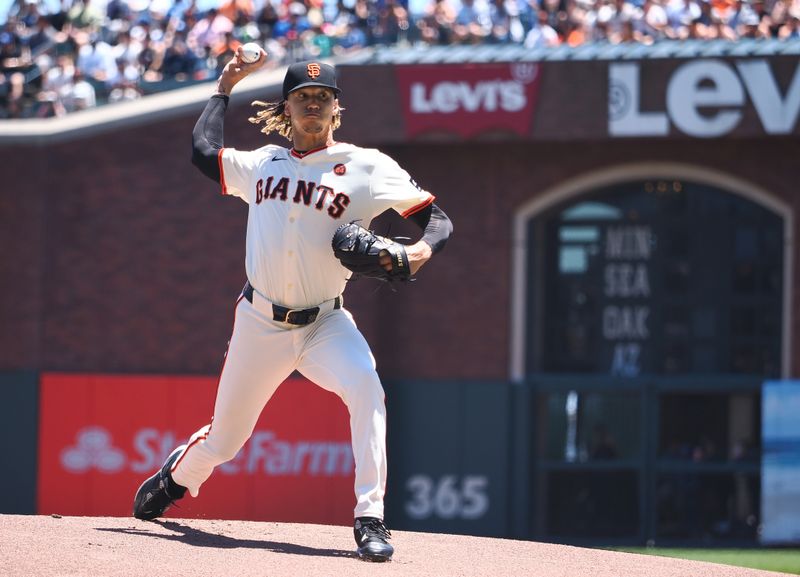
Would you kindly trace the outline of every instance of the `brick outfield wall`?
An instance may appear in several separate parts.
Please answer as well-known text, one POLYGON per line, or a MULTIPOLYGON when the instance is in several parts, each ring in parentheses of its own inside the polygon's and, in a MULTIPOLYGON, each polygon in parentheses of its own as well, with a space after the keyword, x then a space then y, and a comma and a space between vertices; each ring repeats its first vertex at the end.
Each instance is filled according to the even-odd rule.
MULTIPOLYGON (((190 116, 51 146, 2 147, 0 225, 0 370, 217 374, 233 321, 233 305, 244 281, 245 205, 236 199, 219 197, 218 188, 190 165, 190 134, 196 116, 190 116)), ((393 378, 441 379, 446 378, 505 379, 509 376, 510 240, 514 209, 570 176, 624 162, 667 161, 708 166, 755 183, 796 207, 798 140, 769 140, 649 142, 632 141, 568 144, 492 143, 468 145, 424 144, 380 147, 404 165, 422 186, 432 191, 455 224, 455 235, 445 251, 421 271, 418 282, 394 292, 364 281, 351 284, 345 300, 374 350, 382 375, 393 378)), ((248 106, 238 106, 229 111, 225 143, 242 149, 262 145, 263 137, 247 122, 248 106)), ((414 226, 393 217, 375 227, 380 230, 392 222, 392 234, 415 233, 414 226)), ((793 358, 800 358, 798 339, 794 338, 793 358)), ((800 316, 795 312, 794 333, 800 316)))

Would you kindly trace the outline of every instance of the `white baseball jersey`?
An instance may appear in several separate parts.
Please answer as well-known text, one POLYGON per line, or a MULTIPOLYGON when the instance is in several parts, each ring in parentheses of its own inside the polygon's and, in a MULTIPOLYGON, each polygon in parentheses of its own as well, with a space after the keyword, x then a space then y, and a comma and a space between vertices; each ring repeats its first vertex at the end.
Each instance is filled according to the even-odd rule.
POLYGON ((365 149, 343 142, 301 154, 273 144, 251 151, 224 148, 219 152, 222 192, 239 197, 249 204, 246 244, 246 274, 253 286, 269 300, 291 308, 313 307, 342 293, 350 273, 334 256, 330 241, 339 225, 352 221, 361 221, 362 226, 368 227, 373 218, 391 208, 406 217, 432 203, 434 198, 429 192, 422 190, 394 160, 375 149, 365 149))

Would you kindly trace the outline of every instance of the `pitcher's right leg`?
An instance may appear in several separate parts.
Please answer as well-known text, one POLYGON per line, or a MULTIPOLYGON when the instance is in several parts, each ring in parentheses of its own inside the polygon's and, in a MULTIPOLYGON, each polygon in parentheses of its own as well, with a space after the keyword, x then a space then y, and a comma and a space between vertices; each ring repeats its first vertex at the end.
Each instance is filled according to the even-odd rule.
POLYGON ((234 458, 251 435, 262 410, 277 388, 294 370, 295 358, 291 332, 276 323, 256 309, 247 300, 241 299, 237 307, 233 332, 220 378, 212 423, 193 435, 187 449, 172 468, 172 476, 176 483, 188 488, 190 495, 196 497, 202 484, 211 474, 215 467, 234 458))
MULTIPOLYGON (((174 452, 159 472, 148 481, 160 475, 165 478, 165 493, 172 487, 171 494, 183 493, 187 488, 192 497, 197 497, 201 485, 212 473, 215 467, 233 458, 250 437, 262 410, 277 388, 292 372, 296 360, 290 331, 278 325, 253 307, 247 300, 239 299, 236 309, 233 332, 220 377, 212 422, 195 433, 184 450, 174 452)), ((166 498, 167 507, 176 497, 166 498)), ((140 500, 144 483, 135 502, 140 500)), ((138 516, 135 503, 133 516, 138 516)), ((155 518, 151 512, 147 518, 155 518)))

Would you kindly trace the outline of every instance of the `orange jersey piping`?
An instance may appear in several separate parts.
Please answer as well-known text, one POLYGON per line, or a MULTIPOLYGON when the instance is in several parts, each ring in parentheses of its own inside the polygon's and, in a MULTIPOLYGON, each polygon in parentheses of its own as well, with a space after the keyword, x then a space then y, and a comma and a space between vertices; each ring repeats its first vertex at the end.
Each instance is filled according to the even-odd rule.
POLYGON ((432 204, 435 198, 432 194, 429 198, 402 213, 401 215, 404 219, 432 204))
POLYGON ((221 148, 218 152, 218 163, 220 174, 221 194, 226 195, 228 194, 224 176, 223 159, 223 154, 224 148, 221 148))

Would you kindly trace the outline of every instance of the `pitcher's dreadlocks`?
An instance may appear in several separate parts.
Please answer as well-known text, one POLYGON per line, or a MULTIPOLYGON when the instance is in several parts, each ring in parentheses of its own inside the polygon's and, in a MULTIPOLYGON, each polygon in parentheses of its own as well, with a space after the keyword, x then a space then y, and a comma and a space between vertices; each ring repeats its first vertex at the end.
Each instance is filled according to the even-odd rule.
MULTIPOLYGON (((290 117, 285 115, 285 111, 286 99, 279 102, 268 103, 261 101, 253 101, 250 105, 263 107, 262 109, 256 112, 254 116, 249 118, 250 122, 257 125, 263 123, 264 125, 260 132, 267 134, 276 132, 287 139, 291 141, 293 132, 290 117)), ((345 109, 340 106, 334 116, 332 126, 333 130, 339 129, 341 123, 341 112, 345 109)))

